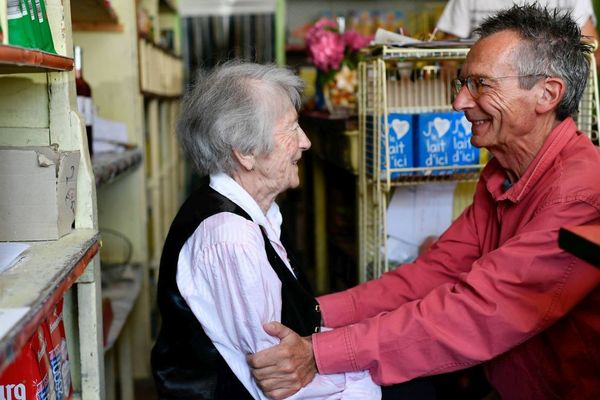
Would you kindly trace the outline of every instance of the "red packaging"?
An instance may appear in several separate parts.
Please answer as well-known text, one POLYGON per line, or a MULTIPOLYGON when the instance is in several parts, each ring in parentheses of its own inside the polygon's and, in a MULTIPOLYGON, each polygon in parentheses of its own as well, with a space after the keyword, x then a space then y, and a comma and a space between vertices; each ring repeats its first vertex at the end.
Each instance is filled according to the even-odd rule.
POLYGON ((72 396, 72 390, 70 370, 67 347, 63 319, 63 300, 61 299, 45 321, 44 328, 48 357, 54 385, 55 396, 56 400, 70 400, 72 396))
POLYGON ((54 399, 53 389, 51 385, 51 378, 44 337, 43 328, 40 326, 29 340, 23 347, 14 361, 4 372, 0 377, 0 399, 5 400, 50 400, 54 399))

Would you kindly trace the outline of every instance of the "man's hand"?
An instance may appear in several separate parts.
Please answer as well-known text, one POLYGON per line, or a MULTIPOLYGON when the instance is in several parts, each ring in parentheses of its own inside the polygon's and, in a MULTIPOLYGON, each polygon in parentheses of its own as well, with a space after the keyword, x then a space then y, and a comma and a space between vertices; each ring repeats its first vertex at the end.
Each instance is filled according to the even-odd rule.
POLYGON ((317 371, 310 337, 303 338, 289 328, 277 322, 269 322, 262 327, 269 335, 280 338, 281 342, 277 345, 248 356, 248 362, 252 370, 252 375, 265 395, 272 399, 278 400, 291 396, 312 381, 317 371))

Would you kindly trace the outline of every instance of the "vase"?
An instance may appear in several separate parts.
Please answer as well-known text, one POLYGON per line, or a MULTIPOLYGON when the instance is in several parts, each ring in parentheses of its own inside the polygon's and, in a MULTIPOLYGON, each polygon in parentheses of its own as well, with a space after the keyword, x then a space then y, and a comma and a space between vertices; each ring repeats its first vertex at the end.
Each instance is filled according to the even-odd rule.
POLYGON ((352 69, 345 65, 339 70, 334 75, 324 83, 322 89, 325 104, 327 109, 331 115, 344 117, 357 114, 358 110, 357 98, 358 84, 357 73, 356 69, 352 69))

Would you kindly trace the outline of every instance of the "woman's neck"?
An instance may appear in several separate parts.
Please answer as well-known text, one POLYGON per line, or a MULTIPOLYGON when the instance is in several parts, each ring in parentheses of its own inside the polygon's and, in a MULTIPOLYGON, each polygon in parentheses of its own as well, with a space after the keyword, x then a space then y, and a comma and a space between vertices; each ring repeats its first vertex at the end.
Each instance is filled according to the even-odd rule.
POLYGON ((232 178, 256 201, 262 211, 265 215, 275 200, 277 194, 270 190, 268 186, 261 182, 261 177, 254 171, 243 171, 241 172, 237 171, 232 174, 232 178))

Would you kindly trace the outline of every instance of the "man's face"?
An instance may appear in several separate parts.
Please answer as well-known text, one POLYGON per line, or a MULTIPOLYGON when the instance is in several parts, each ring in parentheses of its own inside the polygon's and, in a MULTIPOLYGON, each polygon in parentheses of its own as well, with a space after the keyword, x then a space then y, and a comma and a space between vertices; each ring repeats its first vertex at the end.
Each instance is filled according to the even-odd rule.
POLYGON ((538 84, 529 90, 519 88, 519 74, 513 65, 517 46, 521 40, 516 33, 509 31, 501 31, 478 41, 469 52, 459 78, 463 79, 470 78, 478 83, 479 90, 473 95, 464 84, 453 102, 454 109, 465 112, 466 117, 472 124, 472 135, 471 142, 474 146, 487 148, 496 156, 514 150, 522 144, 521 138, 534 130, 537 122, 535 109, 539 90, 533 90, 538 84))

